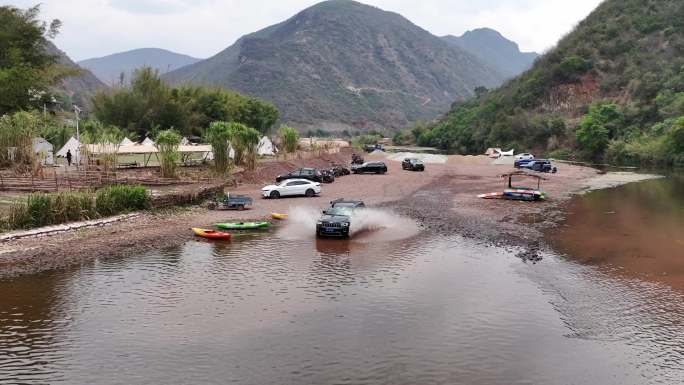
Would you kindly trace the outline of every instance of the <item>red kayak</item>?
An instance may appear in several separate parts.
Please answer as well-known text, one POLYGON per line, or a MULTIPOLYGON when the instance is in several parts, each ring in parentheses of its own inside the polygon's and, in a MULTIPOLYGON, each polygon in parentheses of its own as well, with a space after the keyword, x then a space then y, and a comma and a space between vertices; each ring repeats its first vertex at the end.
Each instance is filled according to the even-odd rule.
POLYGON ((226 232, 222 232, 213 230, 197 228, 192 228, 192 230, 197 236, 202 237, 207 239, 220 240, 228 240, 231 238, 231 234, 226 232))

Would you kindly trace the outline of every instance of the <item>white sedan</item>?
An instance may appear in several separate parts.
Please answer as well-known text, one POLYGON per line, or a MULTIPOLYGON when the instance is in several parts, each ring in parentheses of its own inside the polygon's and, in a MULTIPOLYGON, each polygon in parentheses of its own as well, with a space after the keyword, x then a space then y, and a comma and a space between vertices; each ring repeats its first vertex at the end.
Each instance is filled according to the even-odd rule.
POLYGON ((288 179, 290 180, 285 180, 275 185, 271 185, 264 187, 261 191, 264 198, 271 198, 276 199, 287 196, 300 196, 313 197, 321 193, 321 187, 320 183, 302 179, 288 179))
POLYGON ((528 153, 522 153, 524 154, 519 154, 516 156, 516 160, 534 160, 535 158, 536 157, 532 154, 528 153))

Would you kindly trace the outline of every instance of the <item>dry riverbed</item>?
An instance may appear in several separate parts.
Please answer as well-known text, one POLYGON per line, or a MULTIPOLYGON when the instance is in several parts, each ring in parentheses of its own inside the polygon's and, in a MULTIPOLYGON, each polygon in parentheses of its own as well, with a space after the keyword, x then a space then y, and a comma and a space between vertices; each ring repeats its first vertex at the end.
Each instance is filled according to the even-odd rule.
MULTIPOLYGON (((150 250, 179 245, 191 239, 190 226, 209 227, 215 222, 270 219, 271 212, 287 212, 296 207, 305 207, 320 210, 326 207, 331 200, 343 197, 363 199, 369 206, 385 208, 416 220, 426 232, 458 233, 484 241, 523 247, 527 252, 520 254, 523 259, 536 260, 542 229, 555 221, 558 205, 566 200, 574 193, 586 189, 597 175, 597 171, 582 166, 561 165, 559 174, 544 176, 549 179, 542 183, 550 198, 547 202, 537 203, 483 200, 476 198, 477 194, 498 191, 504 188, 505 182, 499 175, 513 170, 509 165, 494 165, 485 157, 450 157, 446 163, 428 164, 425 173, 402 171, 400 162, 388 161, 389 172, 385 175, 352 175, 339 178, 335 183, 323 185, 323 193, 320 197, 267 200, 260 197, 258 192, 265 183, 254 183, 261 179, 271 179, 271 175, 287 168, 307 164, 320 167, 326 163, 348 159, 345 153, 333 158, 271 163, 260 173, 240 176, 247 183, 226 191, 236 194, 245 194, 254 198, 254 208, 247 211, 209 211, 201 207, 184 208, 146 213, 128 221, 97 228, 89 228, 47 237, 8 241, 0 244, 0 276, 4 276, 27 273, 62 267, 101 257, 140 254, 150 250)), ((384 159, 383 155, 373 155, 366 158, 384 159)))

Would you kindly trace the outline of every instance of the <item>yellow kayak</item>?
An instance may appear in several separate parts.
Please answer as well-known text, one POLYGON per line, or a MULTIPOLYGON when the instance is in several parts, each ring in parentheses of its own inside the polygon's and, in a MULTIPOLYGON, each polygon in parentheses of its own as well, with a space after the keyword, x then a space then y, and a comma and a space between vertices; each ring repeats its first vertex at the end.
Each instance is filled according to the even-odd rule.
POLYGON ((276 213, 272 213, 272 218, 280 220, 284 220, 288 218, 288 214, 276 213))

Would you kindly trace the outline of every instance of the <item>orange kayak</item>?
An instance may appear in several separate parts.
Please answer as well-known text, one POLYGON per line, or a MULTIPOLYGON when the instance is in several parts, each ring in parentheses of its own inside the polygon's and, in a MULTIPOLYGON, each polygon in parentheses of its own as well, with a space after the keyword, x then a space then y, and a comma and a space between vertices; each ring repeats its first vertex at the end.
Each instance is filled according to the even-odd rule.
POLYGON ((276 213, 272 213, 272 218, 276 219, 283 220, 288 218, 288 214, 276 213))
POLYGON ((220 240, 228 240, 231 238, 231 234, 226 232, 222 232, 213 230, 197 228, 192 228, 192 230, 197 236, 209 239, 220 240))

